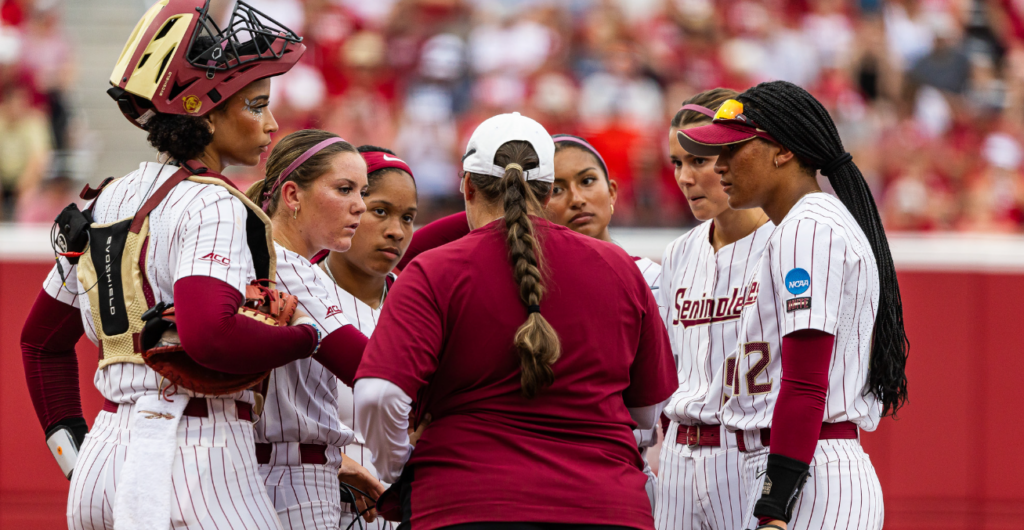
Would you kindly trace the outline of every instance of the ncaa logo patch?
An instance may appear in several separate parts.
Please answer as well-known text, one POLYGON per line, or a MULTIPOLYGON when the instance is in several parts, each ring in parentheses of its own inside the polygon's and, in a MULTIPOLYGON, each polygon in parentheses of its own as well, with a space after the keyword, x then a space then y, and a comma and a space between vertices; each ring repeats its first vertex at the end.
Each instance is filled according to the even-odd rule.
POLYGON ((787 273, 785 277, 785 284, 786 288, 791 294, 798 295, 808 290, 810 283, 810 278, 808 272, 801 268, 794 268, 787 273))

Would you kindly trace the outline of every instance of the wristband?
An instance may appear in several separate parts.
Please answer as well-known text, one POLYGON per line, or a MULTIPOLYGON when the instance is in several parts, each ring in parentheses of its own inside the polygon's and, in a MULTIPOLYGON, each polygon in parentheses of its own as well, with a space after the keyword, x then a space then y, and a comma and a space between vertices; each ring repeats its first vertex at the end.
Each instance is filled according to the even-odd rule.
POLYGON ((307 357, 311 357, 317 354, 323 337, 320 329, 316 322, 312 318, 307 316, 295 320, 294 325, 306 325, 311 326, 315 330, 317 338, 317 342, 315 347, 311 354, 307 357))
POLYGON ((794 506, 804 484, 809 476, 809 464, 778 454, 769 454, 761 497, 756 503, 754 509, 754 515, 758 517, 769 517, 775 520, 790 521, 794 506))
POLYGON ((87 425, 84 418, 67 418, 54 424, 47 429, 45 435, 47 445, 65 476, 70 480, 76 463, 81 446, 88 431, 87 425))

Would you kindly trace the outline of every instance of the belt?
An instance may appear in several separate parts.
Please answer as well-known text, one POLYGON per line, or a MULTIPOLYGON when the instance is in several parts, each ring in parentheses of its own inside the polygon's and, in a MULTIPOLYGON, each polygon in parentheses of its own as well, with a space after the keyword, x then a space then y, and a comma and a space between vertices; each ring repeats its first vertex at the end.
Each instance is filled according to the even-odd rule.
POLYGON ((720 447, 721 443, 720 435, 721 431, 720 425, 696 424, 698 425, 679 425, 677 430, 676 443, 681 445, 685 445, 691 448, 702 446, 720 447))
MULTIPOLYGON (((191 398, 183 411, 183 416, 198 417, 209 417, 209 407, 205 398, 191 398)), ((252 411, 252 406, 248 403, 235 400, 238 418, 247 421, 252 421, 253 416, 252 411)), ((116 413, 121 404, 119 404, 109 400, 105 400, 102 410, 107 412, 116 413)))
MULTIPOLYGON (((300 456, 300 460, 302 464, 312 464, 325 465, 327 462, 326 445, 310 444, 299 444, 300 456)), ((273 443, 256 443, 255 446, 256 459, 259 464, 270 464, 273 446, 273 443)))
MULTIPOLYGON (((858 439, 858 426, 850 421, 837 423, 822 423, 818 439, 820 440, 831 439, 858 439)), ((770 428, 765 428, 760 430, 760 439, 763 447, 770 447, 770 428)), ((744 440, 744 431, 736 431, 736 438, 739 451, 746 452, 744 440)))

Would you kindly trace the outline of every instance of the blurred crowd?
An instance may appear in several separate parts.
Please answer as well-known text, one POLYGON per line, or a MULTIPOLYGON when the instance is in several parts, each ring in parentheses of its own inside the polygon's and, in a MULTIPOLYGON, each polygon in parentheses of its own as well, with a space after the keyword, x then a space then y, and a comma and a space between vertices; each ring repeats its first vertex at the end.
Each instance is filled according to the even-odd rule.
MULTIPOLYGON (((410 164, 417 177, 423 222, 462 208, 456 185, 462 151, 474 126, 493 114, 517 110, 538 120, 551 132, 583 135, 601 151, 621 192, 613 224, 632 226, 682 226, 693 223, 668 163, 668 122, 683 100, 697 92, 720 86, 741 90, 766 79, 785 79, 806 87, 830 109, 848 149, 871 185, 888 229, 1024 232, 1024 0, 339 0, 252 0, 249 4, 304 36, 308 51, 301 64, 273 84, 272 109, 282 129, 277 137, 308 126, 328 129, 357 144, 367 143, 392 148, 410 164)), ((52 181, 62 184, 58 153, 68 145, 68 91, 73 81, 73 63, 57 0, 0 0, 0 181, 8 219, 35 220, 31 198, 52 181)), ((212 11, 226 21, 232 1, 212 0, 212 11)), ((233 175, 240 180, 258 178, 261 167, 233 175)))

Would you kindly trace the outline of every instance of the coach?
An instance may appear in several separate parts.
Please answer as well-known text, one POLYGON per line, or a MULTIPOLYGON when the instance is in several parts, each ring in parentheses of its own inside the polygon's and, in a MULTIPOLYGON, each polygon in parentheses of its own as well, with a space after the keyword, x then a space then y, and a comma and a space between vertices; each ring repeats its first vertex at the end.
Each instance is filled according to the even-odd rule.
POLYGON ((459 240, 422 254, 404 270, 389 299, 358 371, 355 389, 356 423, 374 454, 374 463, 385 481, 398 480, 404 528, 500 529, 537 530, 558 523, 571 529, 653 528, 652 510, 644 489, 646 479, 632 428, 653 426, 659 406, 676 388, 671 349, 652 294, 630 256, 614 245, 581 235, 538 217, 552 190, 554 145, 548 133, 535 121, 515 113, 492 117, 477 127, 468 144, 462 184, 471 233, 459 240), (432 420, 413 450, 406 428, 429 414, 432 420))

